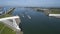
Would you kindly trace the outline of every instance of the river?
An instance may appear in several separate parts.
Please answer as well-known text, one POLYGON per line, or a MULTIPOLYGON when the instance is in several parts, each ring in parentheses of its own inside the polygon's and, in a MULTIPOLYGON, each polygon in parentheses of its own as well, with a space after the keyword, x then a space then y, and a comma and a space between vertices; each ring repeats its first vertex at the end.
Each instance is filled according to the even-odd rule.
POLYGON ((60 19, 52 17, 50 17, 46 15, 42 12, 38 12, 28 8, 16 8, 14 12, 13 11, 13 15, 17 15, 20 16, 21 20, 21 24, 19 25, 23 31, 24 33, 25 34, 60 34, 60 19))

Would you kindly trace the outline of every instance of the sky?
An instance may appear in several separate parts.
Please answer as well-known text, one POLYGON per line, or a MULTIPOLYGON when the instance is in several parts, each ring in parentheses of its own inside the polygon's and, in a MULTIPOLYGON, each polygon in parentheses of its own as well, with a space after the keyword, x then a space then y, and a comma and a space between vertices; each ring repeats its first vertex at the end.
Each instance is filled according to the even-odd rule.
POLYGON ((31 7, 60 7, 60 0, 0 0, 0 6, 18 6, 31 7))

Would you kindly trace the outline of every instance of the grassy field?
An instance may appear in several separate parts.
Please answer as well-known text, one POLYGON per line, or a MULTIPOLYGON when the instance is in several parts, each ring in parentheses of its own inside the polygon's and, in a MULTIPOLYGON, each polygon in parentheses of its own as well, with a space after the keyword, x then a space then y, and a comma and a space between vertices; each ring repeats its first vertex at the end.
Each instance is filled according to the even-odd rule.
POLYGON ((50 13, 53 14, 60 14, 60 9, 51 9, 50 13))
POLYGON ((0 34, 16 34, 16 32, 11 29, 3 24, 4 23, 0 22, 0 34))
POLYGON ((12 16, 8 14, 6 14, 1 16, 0 17, 1 18, 12 16))
MULTIPOLYGON (((59 9, 57 8, 51 8, 53 9, 49 9, 49 11, 47 10, 50 14, 60 14, 60 7, 59 9)), ((37 9, 38 12, 44 12, 44 10, 37 9)))

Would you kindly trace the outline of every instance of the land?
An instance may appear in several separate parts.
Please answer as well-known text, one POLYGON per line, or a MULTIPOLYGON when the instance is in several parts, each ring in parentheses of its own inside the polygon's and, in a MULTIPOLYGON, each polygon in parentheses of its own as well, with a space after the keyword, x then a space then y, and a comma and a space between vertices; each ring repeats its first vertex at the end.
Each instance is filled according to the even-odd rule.
POLYGON ((2 18, 11 16, 13 15, 11 15, 15 8, 13 8, 13 9, 6 12, 6 14, 1 15, 0 18, 2 18))
POLYGON ((33 8, 33 10, 35 10, 39 12, 42 12, 52 14, 60 14, 60 8, 33 8))
MULTIPOLYGON (((5 25, 1 22, 0 23, 0 34, 15 34, 17 33, 5 25)), ((12 9, 7 12, 6 11, 6 15, 5 13, 1 15, 0 14, 0 18, 9 17, 13 15, 11 15, 15 8, 12 9)))
POLYGON ((60 14, 60 9, 51 9, 50 12, 50 14, 60 14))
POLYGON ((0 23, 0 34, 15 34, 17 33, 5 25, 1 22, 0 23))
MULTIPOLYGON (((6 26, 6 25, 1 22, 0 23, 0 34, 23 34, 22 30, 21 32, 20 30, 19 33, 18 33, 10 28, 6 26)), ((8 11, 4 14, 0 15, 0 18, 9 17, 13 16, 12 15, 12 11, 13 12, 15 8, 12 8, 12 9, 8 11)), ((7 23, 8 23, 8 22, 7 21, 7 23)))

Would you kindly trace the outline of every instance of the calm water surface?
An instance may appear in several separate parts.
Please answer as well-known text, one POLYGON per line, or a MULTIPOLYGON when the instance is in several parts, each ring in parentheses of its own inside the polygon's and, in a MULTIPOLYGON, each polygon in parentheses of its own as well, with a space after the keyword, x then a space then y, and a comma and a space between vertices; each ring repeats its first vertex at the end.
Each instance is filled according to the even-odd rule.
POLYGON ((13 11, 13 15, 19 15, 21 19, 21 24, 19 25, 22 29, 24 33, 25 34, 60 34, 60 19, 52 17, 49 17, 44 14, 45 13, 35 11, 31 9, 25 8, 16 8, 14 13, 13 11))

